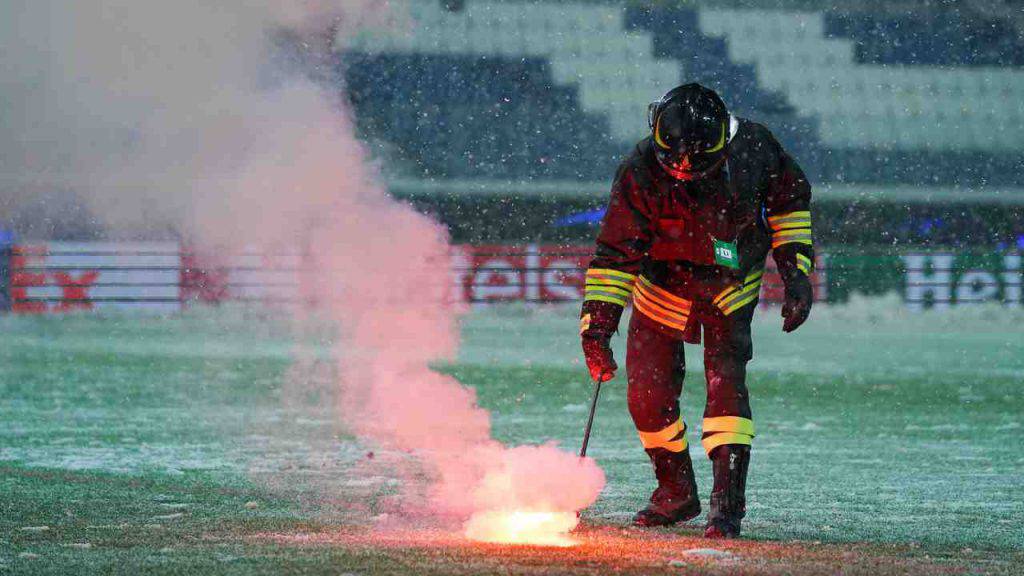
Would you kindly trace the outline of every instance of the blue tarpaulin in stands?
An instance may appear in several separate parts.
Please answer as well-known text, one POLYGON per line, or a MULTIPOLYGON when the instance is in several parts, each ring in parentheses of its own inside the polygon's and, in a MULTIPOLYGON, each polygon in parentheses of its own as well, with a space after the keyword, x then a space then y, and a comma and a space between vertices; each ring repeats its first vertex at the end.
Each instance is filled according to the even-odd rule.
POLYGON ((600 222, 604 216, 606 208, 597 209, 568 215, 561 218, 555 221, 554 225, 558 227, 579 225, 584 224, 596 224, 600 222))

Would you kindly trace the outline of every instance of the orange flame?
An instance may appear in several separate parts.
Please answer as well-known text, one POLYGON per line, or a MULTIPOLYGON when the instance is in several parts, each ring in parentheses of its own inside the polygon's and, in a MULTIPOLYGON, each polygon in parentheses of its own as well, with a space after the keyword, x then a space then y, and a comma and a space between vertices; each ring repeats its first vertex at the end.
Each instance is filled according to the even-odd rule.
POLYGON ((523 510, 494 510, 475 513, 465 524, 465 533, 468 538, 473 540, 492 543, 568 547, 577 543, 567 536, 576 526, 579 520, 574 512, 531 511, 523 510))

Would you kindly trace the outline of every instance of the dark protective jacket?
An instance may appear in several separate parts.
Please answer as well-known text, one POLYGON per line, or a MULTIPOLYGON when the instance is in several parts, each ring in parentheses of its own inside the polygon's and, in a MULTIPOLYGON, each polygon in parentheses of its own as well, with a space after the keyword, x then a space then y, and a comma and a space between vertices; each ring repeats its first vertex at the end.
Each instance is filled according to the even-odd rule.
POLYGON ((596 254, 587 270, 581 333, 609 335, 616 330, 622 310, 632 296, 634 309, 645 320, 686 341, 699 341, 699 323, 713 320, 712 316, 725 317, 757 301, 766 257, 771 250, 784 281, 796 274, 810 274, 813 258, 810 210, 811 188, 802 170, 764 125, 742 119, 731 120, 727 159, 720 171, 701 180, 681 181, 666 174, 657 162, 651 137, 642 140, 619 168, 597 240, 596 254))

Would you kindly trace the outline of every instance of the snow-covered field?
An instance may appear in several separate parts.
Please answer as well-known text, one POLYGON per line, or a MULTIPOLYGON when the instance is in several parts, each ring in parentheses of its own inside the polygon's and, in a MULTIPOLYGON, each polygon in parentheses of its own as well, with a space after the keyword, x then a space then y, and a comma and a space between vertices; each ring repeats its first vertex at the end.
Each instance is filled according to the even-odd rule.
MULTIPOLYGON (((1024 545, 1024 535, 1011 519, 1024 513, 1024 499, 1015 487, 1024 470, 1024 444, 1018 442, 1024 423, 1024 311, 995 305, 966 307, 939 312, 908 312, 894 295, 816 308, 809 323, 793 334, 782 334, 779 309, 762 309, 755 318, 754 337, 755 356, 750 366, 749 383, 759 438, 755 439, 750 484, 750 529, 782 537, 924 541, 969 547, 983 543, 1024 545)), ((466 319, 461 362, 494 366, 576 366, 578 380, 584 381, 575 333, 575 308, 560 310, 486 309, 466 319)), ((612 480, 597 513, 624 521, 644 495, 650 475, 625 411, 621 375, 608 391, 591 452, 608 468, 612 480)), ((684 415, 698 439, 704 391, 701 348, 694 346, 686 354, 690 370, 684 390, 684 415)), ((575 397, 561 407, 570 439, 586 415, 586 388, 573 386, 575 397)), ((522 416, 498 411, 496 422, 520 431, 522 416)), ((697 461, 702 491, 711 482, 707 464, 697 461)), ((622 336, 616 339, 618 359, 624 358, 622 336)))
MULTIPOLYGON (((8 502, 0 521, 0 568, 15 565, 17 553, 45 553, 47 539, 22 527, 75 525, 75 518, 58 512, 79 501, 74 482, 55 488, 36 484, 44 473, 183 485, 255 492, 277 503, 264 512, 271 517, 335 523, 358 500, 373 514, 375 498, 394 489, 385 467, 369 473, 364 463, 367 448, 346 433, 333 406, 328 330, 323 327, 296 329, 279 317, 237 308, 195 310, 168 319, 128 316, 0 317, 4 343, 0 356, 0 500, 8 502)), ((1022 560, 1024 503, 1019 487, 1024 471, 1024 311, 992 305, 921 314, 906 312, 894 297, 817 307, 809 323, 794 335, 783 335, 777 309, 762 310, 755 321, 755 354, 749 382, 757 428, 750 477, 747 534, 754 539, 893 543, 972 560, 977 566, 1009 570, 1022 560)), ((575 451, 582 429, 590 387, 579 361, 575 306, 534 308, 507 306, 474 309, 462 320, 463 343, 458 360, 440 367, 478 390, 481 404, 492 411, 496 437, 508 443, 556 442, 575 451)), ((625 408, 623 376, 604 388, 590 451, 608 474, 608 487, 584 519, 599 524, 624 523, 651 491, 651 474, 625 408)), ((691 348, 684 402, 692 440, 698 439, 704 389, 699 346, 691 348)), ((186 509, 186 518, 232 519, 215 500, 186 509)), ((126 511, 121 521, 151 523, 164 507, 151 496, 144 521, 126 511)), ((695 459, 703 499, 710 485, 709 465, 699 453, 695 459)))
MULTIPOLYGON (((997 304, 966 306, 939 311, 914 312, 906 308, 896 294, 875 298, 854 297, 848 304, 816 304, 809 322, 794 334, 782 334, 779 308, 764 307, 754 317, 755 357, 749 368, 756 372, 785 370, 805 374, 855 376, 862 374, 910 374, 937 371, 975 375, 1013 375, 1024 378, 1024 308, 1011 308, 997 304)), ((460 362, 502 365, 546 365, 564 367, 581 361, 576 333, 578 326, 578 305, 538 307, 513 305, 505 306, 480 306, 464 319, 460 362)), ((702 354, 697 346, 687 356, 688 367, 702 368, 702 354)), ((624 352, 624 337, 615 341, 620 359, 624 352)), ((628 322, 628 314, 621 322, 622 334, 628 322)))

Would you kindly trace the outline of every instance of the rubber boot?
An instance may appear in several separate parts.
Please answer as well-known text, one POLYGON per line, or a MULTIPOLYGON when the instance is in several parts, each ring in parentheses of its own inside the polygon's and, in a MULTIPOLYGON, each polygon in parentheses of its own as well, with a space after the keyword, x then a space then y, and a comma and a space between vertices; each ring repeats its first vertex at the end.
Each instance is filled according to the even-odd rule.
POLYGON ((714 450, 711 457, 713 469, 714 481, 705 533, 706 538, 738 538, 741 530, 741 521, 745 515, 745 487, 750 455, 750 447, 746 445, 723 445, 714 450))
POLYGON ((671 452, 662 448, 647 450, 652 461, 658 483, 647 507, 639 511, 633 518, 633 524, 642 527, 666 526, 692 519, 700 514, 701 508, 697 492, 697 486, 688 449, 681 452, 671 452))

